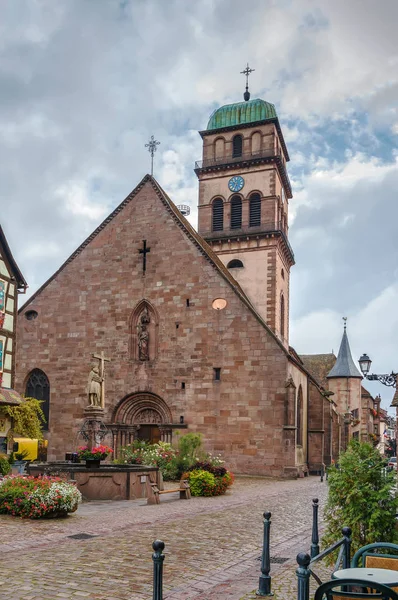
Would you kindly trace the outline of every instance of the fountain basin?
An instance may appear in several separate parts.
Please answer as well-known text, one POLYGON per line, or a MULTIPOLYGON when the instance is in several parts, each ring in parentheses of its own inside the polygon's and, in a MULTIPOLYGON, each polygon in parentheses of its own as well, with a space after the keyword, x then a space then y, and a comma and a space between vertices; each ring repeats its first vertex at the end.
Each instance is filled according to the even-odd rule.
POLYGON ((150 482, 156 482, 158 486, 161 485, 159 468, 140 465, 113 465, 109 463, 104 463, 98 468, 86 468, 85 464, 55 461, 47 463, 31 463, 26 467, 29 475, 37 476, 42 475, 50 475, 59 476, 71 481, 75 481, 78 488, 85 500, 133 500, 141 498, 147 498, 150 504, 153 496, 150 482))

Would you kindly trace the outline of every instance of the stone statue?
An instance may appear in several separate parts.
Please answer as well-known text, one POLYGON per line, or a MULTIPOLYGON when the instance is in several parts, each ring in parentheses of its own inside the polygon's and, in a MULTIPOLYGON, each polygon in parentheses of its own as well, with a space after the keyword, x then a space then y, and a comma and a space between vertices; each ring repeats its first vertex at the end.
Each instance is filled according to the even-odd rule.
POLYGON ((139 360, 145 361, 149 360, 149 336, 148 325, 150 322, 150 318, 147 307, 145 307, 140 317, 138 327, 138 342, 139 356, 139 360))
POLYGON ((145 361, 149 360, 149 333, 146 328, 146 325, 140 325, 138 339, 139 354, 139 358, 141 361, 145 361))
POLYGON ((100 376, 98 366, 92 366, 89 376, 88 383, 88 394, 90 406, 102 407, 102 387, 103 377, 100 376))

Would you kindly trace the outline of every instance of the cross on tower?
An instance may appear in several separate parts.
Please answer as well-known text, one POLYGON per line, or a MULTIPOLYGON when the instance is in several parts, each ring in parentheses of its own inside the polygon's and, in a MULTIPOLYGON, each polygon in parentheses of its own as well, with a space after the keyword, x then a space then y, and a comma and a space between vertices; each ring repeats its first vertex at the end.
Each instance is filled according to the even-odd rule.
POLYGON ((143 255, 143 274, 145 274, 146 268, 146 254, 150 252, 150 248, 147 248, 146 244, 146 240, 143 240, 143 248, 141 249, 139 249, 139 253, 143 255))
POLYGON ((247 101, 250 99, 250 94, 248 90, 248 78, 250 74, 251 73, 255 71, 255 69, 252 69, 250 68, 248 63, 247 62, 247 67, 241 72, 240 73, 245 75, 246 77, 246 90, 244 94, 244 100, 247 101))
POLYGON ((146 147, 147 147, 149 152, 151 156, 151 177, 153 174, 153 161, 154 155, 157 149, 157 146, 160 145, 160 142, 155 140, 153 135, 152 135, 149 141, 145 146, 146 147))

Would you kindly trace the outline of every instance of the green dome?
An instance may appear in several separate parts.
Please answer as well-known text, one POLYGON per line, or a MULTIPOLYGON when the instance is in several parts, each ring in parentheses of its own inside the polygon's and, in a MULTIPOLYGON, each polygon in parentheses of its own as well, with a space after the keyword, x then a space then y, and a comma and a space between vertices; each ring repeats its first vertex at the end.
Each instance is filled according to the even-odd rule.
POLYGON ((206 130, 211 130, 238 125, 270 119, 277 118, 276 111, 274 105, 261 99, 255 99, 245 102, 241 102, 223 106, 215 110, 211 116, 206 130))

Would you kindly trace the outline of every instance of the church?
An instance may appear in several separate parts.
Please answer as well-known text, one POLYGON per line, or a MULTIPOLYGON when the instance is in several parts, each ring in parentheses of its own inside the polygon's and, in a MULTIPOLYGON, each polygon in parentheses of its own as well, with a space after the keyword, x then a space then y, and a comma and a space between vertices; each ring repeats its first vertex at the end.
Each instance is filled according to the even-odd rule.
POLYGON ((74 451, 90 393, 95 398, 95 386, 105 385, 104 420, 108 433, 105 443, 113 446, 116 457, 121 447, 137 439, 178 443, 179 436, 188 432, 201 432, 206 450, 221 455, 235 473, 290 477, 315 473, 334 459, 352 435, 352 411, 358 409, 356 428, 363 439, 367 434, 369 409, 363 410, 361 377, 352 360, 345 330, 339 356, 300 357, 289 345, 289 318, 290 270, 296 261, 289 240, 288 216, 292 191, 287 170, 289 156, 275 106, 261 99, 251 99, 247 89, 243 101, 220 107, 211 115, 206 129, 199 132, 203 142, 203 158, 194 164, 199 183, 198 226, 197 232, 153 177, 147 174, 121 203, 19 310, 17 328, 16 391, 44 400, 49 460, 62 460, 66 452, 74 451), (87 383, 90 371, 92 386, 88 392, 87 383))

